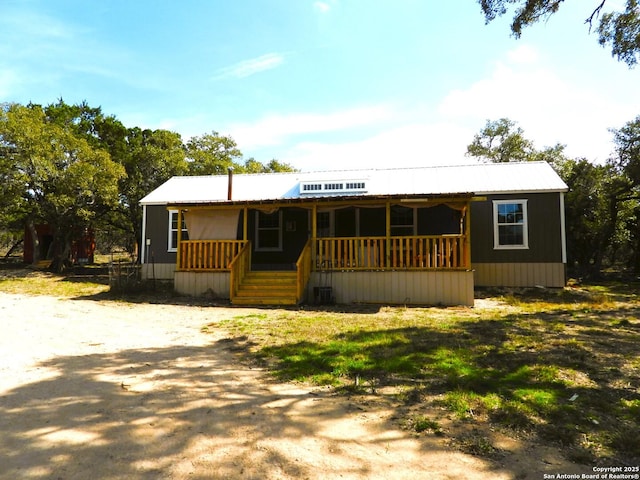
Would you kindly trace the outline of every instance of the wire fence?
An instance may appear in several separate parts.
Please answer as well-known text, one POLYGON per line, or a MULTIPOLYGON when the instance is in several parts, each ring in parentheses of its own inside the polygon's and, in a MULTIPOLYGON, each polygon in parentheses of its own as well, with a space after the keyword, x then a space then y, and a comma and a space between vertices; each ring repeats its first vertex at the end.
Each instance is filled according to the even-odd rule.
POLYGON ((134 262, 123 260, 111 261, 109 264, 109 282, 110 290, 119 293, 125 293, 139 291, 142 287, 141 265, 134 262))

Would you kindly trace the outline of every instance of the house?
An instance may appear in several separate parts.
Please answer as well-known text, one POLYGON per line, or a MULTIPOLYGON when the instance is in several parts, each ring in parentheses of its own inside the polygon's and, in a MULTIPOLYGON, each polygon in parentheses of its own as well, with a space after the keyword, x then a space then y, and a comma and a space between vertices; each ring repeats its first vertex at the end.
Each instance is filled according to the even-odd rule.
POLYGON ((474 286, 564 286, 566 260, 564 208, 566 185, 547 162, 531 162, 411 168, 227 175, 172 178, 141 200, 143 211, 143 277, 172 280, 179 293, 197 295, 208 292, 237 304, 292 304, 306 302, 473 305, 474 286))

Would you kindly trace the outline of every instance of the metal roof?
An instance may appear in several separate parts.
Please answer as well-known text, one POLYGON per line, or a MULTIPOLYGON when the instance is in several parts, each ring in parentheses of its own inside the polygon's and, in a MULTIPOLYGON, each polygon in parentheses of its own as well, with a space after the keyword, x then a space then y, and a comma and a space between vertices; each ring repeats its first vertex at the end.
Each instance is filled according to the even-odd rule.
MULTIPOLYGON (((348 170, 313 172, 298 172, 251 174, 234 174, 232 178, 232 202, 292 200, 307 198, 354 196, 364 197, 395 196, 404 195, 417 196, 421 195, 432 196, 469 194, 482 195, 502 193, 547 192, 560 192, 569 190, 567 186, 547 162, 524 162, 520 163, 494 163, 390 169, 348 170), (315 191, 301 192, 300 184, 307 183, 329 184, 339 182, 365 182, 365 187, 356 192, 327 192, 315 191)), ((227 203, 228 175, 215 175, 210 176, 183 176, 173 177, 143 198, 140 203, 145 205, 168 204, 227 203)))

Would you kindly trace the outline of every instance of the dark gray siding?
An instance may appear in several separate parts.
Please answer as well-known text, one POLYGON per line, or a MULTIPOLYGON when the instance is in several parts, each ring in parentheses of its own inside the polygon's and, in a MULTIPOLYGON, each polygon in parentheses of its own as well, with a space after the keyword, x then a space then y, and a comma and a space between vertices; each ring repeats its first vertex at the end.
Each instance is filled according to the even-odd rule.
POLYGON ((524 194, 494 195, 488 196, 486 201, 472 203, 471 212, 471 231, 472 263, 546 262, 562 262, 561 224, 560 203, 560 193, 543 193, 539 194, 524 194), (521 200, 528 199, 528 249, 500 250, 494 249, 493 214, 493 200, 505 200, 508 199, 521 200))
POLYGON ((147 239, 151 239, 151 244, 149 247, 149 257, 145 254, 145 263, 151 263, 151 255, 155 263, 176 263, 176 252, 167 252, 168 246, 168 223, 169 215, 166 205, 149 205, 146 209, 146 229, 145 234, 147 239))

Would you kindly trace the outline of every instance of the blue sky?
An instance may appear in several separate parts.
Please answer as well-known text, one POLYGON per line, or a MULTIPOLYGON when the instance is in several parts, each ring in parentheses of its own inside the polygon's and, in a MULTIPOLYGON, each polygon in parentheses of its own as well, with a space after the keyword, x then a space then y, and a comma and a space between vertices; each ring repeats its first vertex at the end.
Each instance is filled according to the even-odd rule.
MULTIPOLYGON (((600 1, 567 1, 549 21, 530 27, 518 41, 509 35, 508 17, 486 26, 476 0, 268 0, 210 1, 113 0, 97 2, 73 0, 1 0, 0 5, 0 101, 48 104, 62 98, 68 103, 87 101, 131 127, 164 128, 179 132, 185 139, 213 131, 234 137, 244 155, 265 162, 275 158, 303 170, 414 166, 464 163, 466 147, 488 119, 507 117, 518 122, 537 147, 564 143, 569 154, 603 162, 612 150, 610 128, 619 128, 640 114, 640 68, 630 69, 613 59, 582 22, 600 1)), ((608 0, 606 7, 613 8, 623 0, 608 0)))

